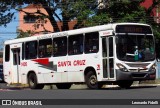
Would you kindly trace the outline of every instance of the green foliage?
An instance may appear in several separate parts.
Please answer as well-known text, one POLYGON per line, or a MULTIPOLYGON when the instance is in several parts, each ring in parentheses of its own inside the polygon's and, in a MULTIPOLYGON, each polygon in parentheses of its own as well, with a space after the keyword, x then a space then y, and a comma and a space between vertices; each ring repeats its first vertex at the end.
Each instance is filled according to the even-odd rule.
MULTIPOLYGON (((58 26, 56 22, 59 21, 63 23, 63 30, 68 30, 68 22, 72 20, 77 20, 78 22, 75 28, 80 28, 80 27, 97 25, 118 22, 136 22, 147 23, 153 26, 154 34, 155 32, 156 37, 160 38, 159 27, 159 25, 155 23, 154 18, 149 16, 153 13, 152 12, 151 10, 157 6, 159 4, 160 0, 152 0, 153 4, 147 9, 144 8, 140 6, 140 3, 144 2, 146 0, 101 0, 105 5, 105 7, 101 9, 99 7, 100 3, 97 2, 97 0, 1 0, 0 3, 0 26, 5 25, 10 22, 14 19, 14 12, 11 10, 19 10, 19 11, 27 4, 41 4, 48 13, 50 15, 45 15, 38 10, 34 13, 38 14, 39 19, 44 20, 47 18, 50 20, 55 31, 59 31, 58 26)), ((26 12, 27 15, 31 14, 26 12)))
POLYGON ((25 32, 21 30, 18 30, 19 34, 18 34, 17 38, 21 38, 28 37, 34 35, 34 31, 28 30, 25 32))

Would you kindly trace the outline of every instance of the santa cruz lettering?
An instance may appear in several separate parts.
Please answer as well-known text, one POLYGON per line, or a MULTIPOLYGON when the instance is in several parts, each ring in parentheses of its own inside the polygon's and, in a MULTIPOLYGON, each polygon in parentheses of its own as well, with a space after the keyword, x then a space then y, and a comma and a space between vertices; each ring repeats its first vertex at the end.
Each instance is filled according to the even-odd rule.
POLYGON ((59 61, 58 63, 58 67, 62 67, 71 66, 82 66, 86 65, 86 60, 75 60, 73 61, 59 61))

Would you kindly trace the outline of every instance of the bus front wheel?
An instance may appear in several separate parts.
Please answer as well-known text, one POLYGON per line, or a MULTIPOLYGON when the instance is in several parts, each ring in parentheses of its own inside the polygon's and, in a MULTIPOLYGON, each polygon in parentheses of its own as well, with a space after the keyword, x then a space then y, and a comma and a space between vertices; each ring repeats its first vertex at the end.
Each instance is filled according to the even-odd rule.
POLYGON ((120 86, 122 88, 130 88, 130 87, 133 83, 133 81, 118 81, 118 86, 120 86))
POLYGON ((44 86, 44 84, 38 84, 37 82, 37 78, 35 73, 30 73, 28 77, 28 83, 30 88, 33 89, 42 89, 44 86))
POLYGON ((85 80, 88 87, 88 88, 93 89, 98 89, 99 85, 98 87, 98 83, 97 78, 93 71, 89 71, 85 76, 85 80))

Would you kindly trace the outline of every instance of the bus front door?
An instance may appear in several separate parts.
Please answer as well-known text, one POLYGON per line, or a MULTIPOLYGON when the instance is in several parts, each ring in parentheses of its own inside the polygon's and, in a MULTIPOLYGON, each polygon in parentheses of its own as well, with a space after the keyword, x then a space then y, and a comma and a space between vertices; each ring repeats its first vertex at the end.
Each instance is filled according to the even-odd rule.
POLYGON ((114 46, 113 48, 114 44, 113 37, 102 37, 102 52, 103 58, 102 56, 103 60, 102 59, 103 67, 103 78, 108 78, 108 80, 113 80, 115 76, 114 67, 114 46))
POLYGON ((20 66, 20 48, 13 48, 12 51, 12 55, 10 55, 14 58, 12 60, 14 61, 11 62, 12 68, 11 72, 12 78, 12 83, 19 83, 20 81, 19 66, 20 68, 19 64, 20 66))

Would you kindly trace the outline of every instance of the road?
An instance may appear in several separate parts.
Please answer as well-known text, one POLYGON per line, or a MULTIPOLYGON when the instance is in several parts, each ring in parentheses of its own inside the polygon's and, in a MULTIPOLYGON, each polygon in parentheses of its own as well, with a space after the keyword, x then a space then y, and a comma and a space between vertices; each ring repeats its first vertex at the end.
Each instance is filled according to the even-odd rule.
MULTIPOLYGON (((41 90, 32 90, 28 88, 9 88, 1 89, 0 94, 0 98, 3 99, 54 99, 54 101, 57 99, 71 99, 76 100, 78 99, 82 101, 86 99, 91 105, 96 101, 91 99, 101 99, 104 101, 103 99, 110 99, 107 101, 109 101, 114 98, 116 104, 117 102, 118 101, 123 101, 123 100, 127 102, 128 99, 135 100, 139 101, 137 100, 141 99, 145 101, 145 99, 149 99, 152 100, 157 99, 159 103, 158 104, 160 105, 160 86, 133 86, 129 89, 122 89, 118 87, 111 87, 103 88, 99 90, 90 90, 85 87, 87 86, 79 85, 73 85, 71 89, 67 90, 54 89, 50 90, 45 89, 41 90), (117 100, 115 100, 115 99, 119 99, 117 100), (93 100, 93 103, 92 102, 93 100)), ((120 108, 119 105, 114 105, 116 106, 111 105, 111 108, 120 108)), ((138 108, 138 106, 134 105, 130 108, 138 108)), ((126 105, 122 107, 124 108, 128 108, 127 105, 129 103, 126 103, 126 105)), ((148 108, 152 106, 148 105, 144 106, 145 106, 144 108, 148 108)), ((159 107, 160 107, 160 106, 152 105, 154 106, 151 108, 159 107)), ((100 107, 96 107, 95 105, 91 108, 98 108, 100 107)), ((69 105, 66 107, 63 108, 70 108, 69 105)), ((82 105, 78 107, 83 107, 82 105)), ((104 105, 100 105, 101 107, 104 105)), ((142 104, 141 108, 143 108, 142 104)), ((60 108, 64 106, 59 107, 60 108)), ((2 83, 1 86, 2 88, 2 83)), ((86 108, 85 106, 84 108, 86 108)))

